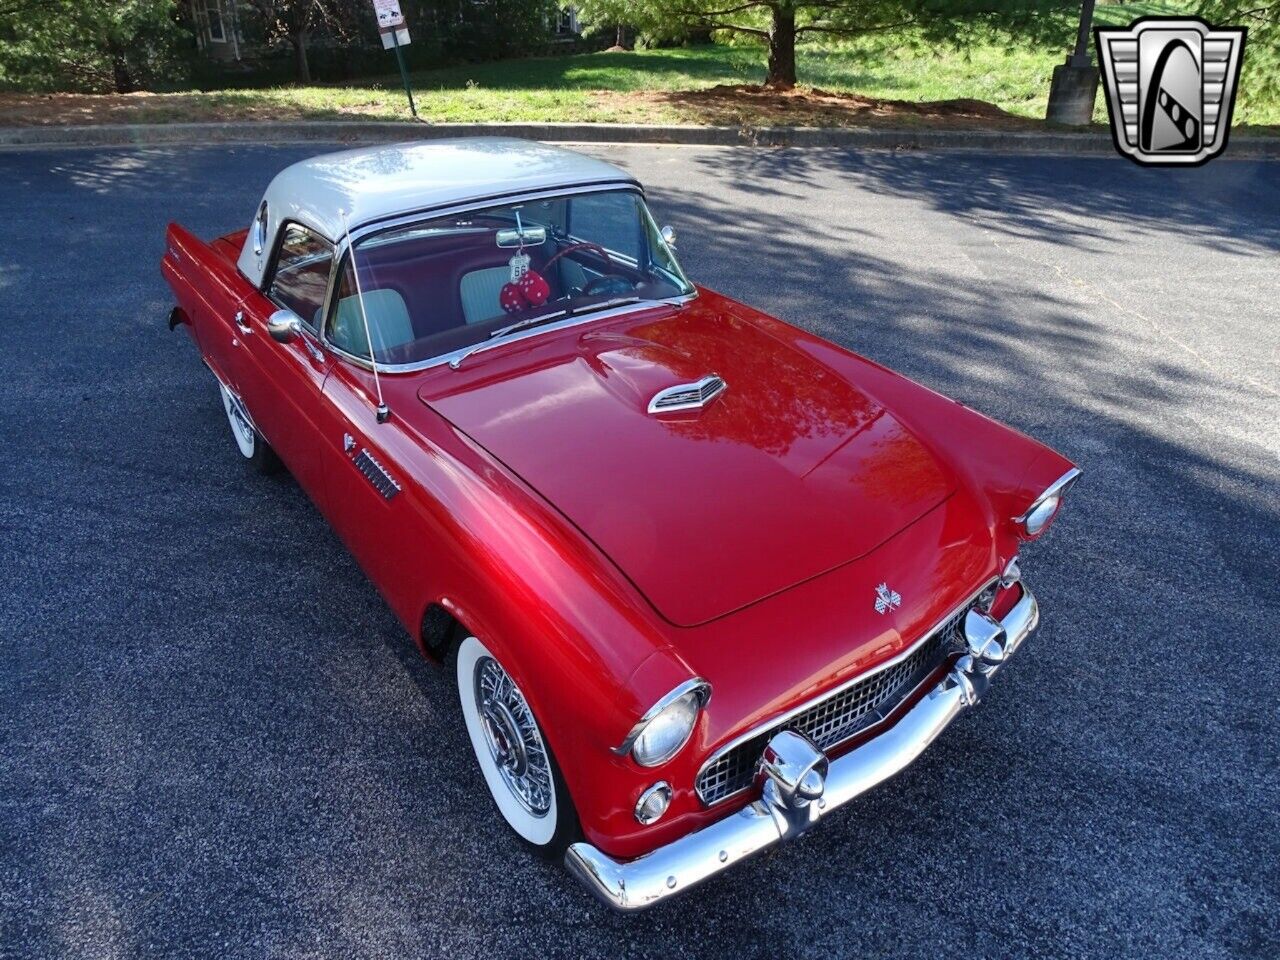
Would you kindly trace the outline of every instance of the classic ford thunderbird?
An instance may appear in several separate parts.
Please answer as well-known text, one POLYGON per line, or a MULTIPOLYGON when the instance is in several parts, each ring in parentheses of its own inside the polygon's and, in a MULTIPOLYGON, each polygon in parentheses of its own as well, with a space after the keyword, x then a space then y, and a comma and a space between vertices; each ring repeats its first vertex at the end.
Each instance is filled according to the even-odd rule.
POLYGON ((272 180, 247 229, 207 242, 171 224, 161 268, 178 301, 168 323, 187 328, 216 380, 236 450, 256 469, 286 467, 336 530, 423 652, 456 674, 462 724, 496 809, 527 846, 563 861, 602 900, 625 911, 650 906, 800 833, 910 764, 963 710, 975 704, 1038 623, 1037 601, 1020 576, 1018 546, 1045 534, 1079 471, 1055 451, 866 359, 690 281, 678 263, 673 231, 655 226, 640 185, 621 168, 565 150, 511 139, 460 139, 353 150, 295 163, 272 180))

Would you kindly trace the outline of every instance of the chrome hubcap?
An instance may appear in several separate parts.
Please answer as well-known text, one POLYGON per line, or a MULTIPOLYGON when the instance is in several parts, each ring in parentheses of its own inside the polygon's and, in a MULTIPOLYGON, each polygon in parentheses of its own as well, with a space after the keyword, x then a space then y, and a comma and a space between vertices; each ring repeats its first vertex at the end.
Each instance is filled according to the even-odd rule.
POLYGON ((487 746, 508 788, 525 809, 535 816, 544 816, 550 809, 552 794, 551 772, 545 745, 526 701, 505 670, 492 658, 483 657, 476 664, 474 690, 487 746))
POLYGON ((233 404, 232 409, 237 431, 244 437, 248 439, 252 438, 253 433, 253 429, 243 412, 238 404, 233 404))
POLYGON ((505 704, 488 701, 483 706, 483 717, 486 737, 491 751, 498 763, 517 777, 525 775, 528 769, 528 759, 515 719, 505 704))

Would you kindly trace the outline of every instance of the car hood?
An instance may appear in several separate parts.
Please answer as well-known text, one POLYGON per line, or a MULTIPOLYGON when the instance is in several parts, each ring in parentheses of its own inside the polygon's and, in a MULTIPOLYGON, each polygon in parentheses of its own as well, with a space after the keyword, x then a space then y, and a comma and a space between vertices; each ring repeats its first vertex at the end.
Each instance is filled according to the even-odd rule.
POLYGON ((451 371, 421 387, 420 398, 540 493, 605 553, 670 623, 685 627, 707 622, 861 557, 945 500, 955 490, 956 478, 888 409, 832 370, 722 305, 697 302, 687 308, 654 308, 590 326, 553 331, 470 358, 471 370, 451 371), (649 400, 661 389, 719 375, 728 387, 702 410, 662 415, 648 413, 649 400))

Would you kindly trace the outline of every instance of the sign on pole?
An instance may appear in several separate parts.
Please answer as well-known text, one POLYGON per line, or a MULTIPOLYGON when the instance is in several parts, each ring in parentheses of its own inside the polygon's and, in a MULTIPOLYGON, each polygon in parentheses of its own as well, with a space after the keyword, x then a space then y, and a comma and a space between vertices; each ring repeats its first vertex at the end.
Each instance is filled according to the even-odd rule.
POLYGON ((408 45, 410 41, 409 31, 404 27, 396 29, 390 29, 380 32, 381 37, 384 49, 391 49, 408 45))
POLYGON ((398 0, 372 0, 380 29, 404 26, 405 21, 398 0))
POLYGON ((417 112, 401 48, 410 43, 410 37, 400 5, 399 0, 372 0, 382 42, 384 49, 394 49, 400 74, 413 116, 417 118, 417 112))
POLYGON ((398 46, 408 45, 410 41, 409 32, 406 27, 405 19, 398 0, 372 0, 384 49, 392 49, 398 46))

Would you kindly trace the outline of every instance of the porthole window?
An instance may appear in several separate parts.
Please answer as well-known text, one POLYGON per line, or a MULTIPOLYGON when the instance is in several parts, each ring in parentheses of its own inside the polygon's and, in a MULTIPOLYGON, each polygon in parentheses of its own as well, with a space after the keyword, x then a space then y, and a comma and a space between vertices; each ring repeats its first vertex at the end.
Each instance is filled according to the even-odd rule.
POLYGON ((256 255, 261 256, 266 244, 267 218, 268 208, 267 203, 264 199, 259 209, 253 228, 253 248, 256 255))

